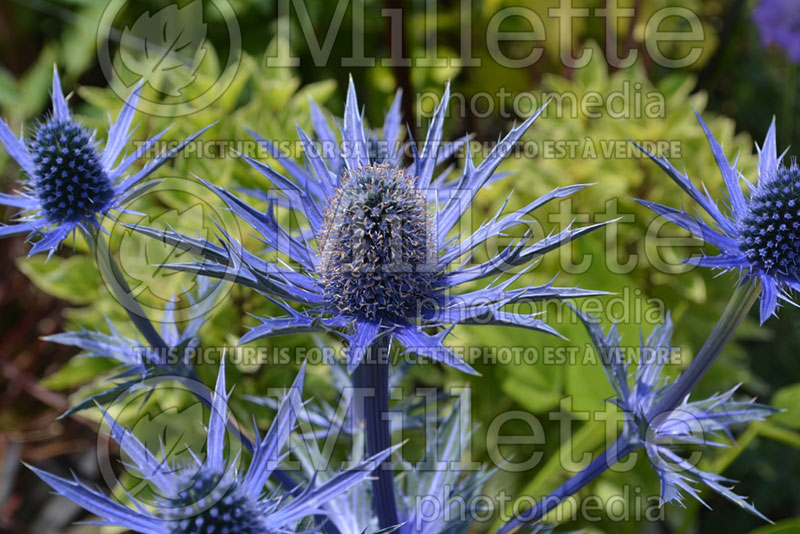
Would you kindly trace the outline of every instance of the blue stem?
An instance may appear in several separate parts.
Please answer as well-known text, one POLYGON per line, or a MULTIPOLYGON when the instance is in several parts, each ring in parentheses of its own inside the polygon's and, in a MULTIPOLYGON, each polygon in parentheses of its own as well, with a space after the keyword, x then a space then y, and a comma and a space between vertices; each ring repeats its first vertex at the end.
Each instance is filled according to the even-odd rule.
POLYGON ((87 239, 90 244, 98 267, 114 295, 126 311, 135 326, 154 349, 165 349, 169 347, 150 321, 139 303, 133 295, 124 275, 112 255, 102 230, 99 226, 96 230, 87 235, 87 239))
POLYGON ((761 290, 760 283, 754 279, 744 283, 737 288, 727 305, 722 315, 704 344, 687 368, 678 378, 660 400, 647 415, 648 421, 652 421, 654 417, 671 412, 681 404, 699 382, 725 347, 732 339, 736 331, 758 298, 761 290))
POLYGON ((497 534, 507 534, 516 530, 523 526, 538 521, 572 495, 594 480, 607 469, 636 449, 638 445, 635 444, 624 434, 612 446, 605 450, 603 454, 597 457, 576 475, 570 478, 549 495, 537 503, 534 507, 510 521, 499 530, 497 534))
MULTIPOLYGON (((365 355, 365 359, 356 369, 353 375, 354 386, 364 392, 364 414, 368 455, 373 456, 391 447, 391 435, 389 415, 389 377, 390 361, 388 349, 388 342, 385 335, 372 345, 365 355)), ((393 527, 400 523, 397 508, 391 459, 387 459, 376 469, 372 483, 372 505, 381 529, 393 527)))

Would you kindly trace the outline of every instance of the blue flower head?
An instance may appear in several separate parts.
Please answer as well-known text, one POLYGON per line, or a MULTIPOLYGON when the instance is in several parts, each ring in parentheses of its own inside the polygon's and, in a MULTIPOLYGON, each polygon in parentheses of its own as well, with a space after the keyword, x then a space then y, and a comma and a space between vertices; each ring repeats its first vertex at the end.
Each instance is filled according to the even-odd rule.
POLYGON ((58 72, 54 67, 52 87, 52 112, 37 128, 31 140, 17 138, 6 123, 0 119, 0 141, 10 156, 21 166, 27 177, 23 191, 17 195, 0 194, 0 204, 22 209, 14 224, 0 226, 0 237, 29 233, 29 238, 38 237, 29 254, 47 251, 51 254, 66 237, 76 229, 87 231, 100 225, 100 219, 112 209, 117 208, 137 194, 136 185, 171 158, 203 131, 197 133, 173 149, 160 154, 132 176, 125 174, 131 165, 146 153, 159 140, 166 130, 144 143, 133 154, 127 155, 117 162, 123 149, 130 139, 130 128, 139 98, 139 87, 135 89, 125 103, 116 122, 111 122, 104 147, 100 147, 95 132, 85 127, 71 115, 61 88, 58 72))
POLYGON ((705 188, 701 190, 665 159, 656 156, 639 146, 653 160, 710 216, 713 222, 707 223, 699 216, 643 200, 640 203, 690 232, 696 237, 714 245, 720 250, 720 255, 692 258, 686 261, 697 265, 716 269, 740 271, 743 281, 756 278, 761 284, 760 318, 762 323, 775 313, 779 299, 788 300, 788 293, 800 289, 800 169, 794 160, 789 166, 777 155, 775 125, 773 121, 763 145, 759 150, 758 180, 756 184, 748 183, 747 194, 740 187, 741 176, 735 162, 731 164, 699 114, 698 119, 703 128, 726 185, 728 210, 725 214, 705 188))
POLYGON ((689 402, 688 397, 674 410, 664 413, 653 413, 659 401, 673 384, 662 374, 672 351, 672 324, 668 315, 666 322, 655 327, 647 340, 640 342, 640 359, 631 384, 629 384, 629 351, 625 351, 616 324, 605 334, 595 318, 583 314, 576 310, 586 326, 616 397, 613 401, 626 415, 625 434, 634 446, 643 447, 660 480, 662 504, 668 502, 683 504, 682 491, 703 503, 696 485, 701 483, 750 512, 766 520, 754 507, 726 485, 734 481, 698 468, 696 461, 691 461, 682 456, 682 448, 707 446, 726 447, 728 442, 718 440, 723 436, 733 437, 729 429, 734 424, 764 419, 775 412, 774 408, 756 403, 752 400, 740 401, 732 400, 737 387, 703 400, 689 402))
POLYGON ((438 277, 432 245, 432 222, 427 210, 426 199, 413 184, 413 179, 402 170, 390 168, 387 163, 367 166, 356 173, 346 172, 330 206, 326 211, 320 238, 319 284, 324 298, 334 309, 363 320, 396 322, 415 315, 418 303, 433 295, 438 277))
POLYGON ((295 424, 297 411, 302 408, 301 395, 304 378, 304 369, 299 373, 288 393, 281 403, 270 430, 262 440, 256 430, 256 445, 248 470, 242 470, 237 466, 239 458, 225 458, 225 446, 229 395, 226 391, 224 362, 220 370, 213 398, 207 433, 206 458, 202 461, 196 457, 192 465, 171 465, 168 458, 158 458, 131 433, 104 411, 113 439, 118 443, 142 478, 155 486, 157 496, 145 503, 128 494, 135 508, 129 508, 76 480, 67 480, 33 467, 30 468, 58 493, 105 520, 105 524, 117 526, 144 534, 258 534, 295 532, 299 522, 310 516, 328 513, 327 503, 365 480, 389 451, 366 460, 321 482, 311 481, 307 489, 292 496, 284 495, 277 489, 268 490, 267 483, 275 466, 283 457, 283 449, 295 424))
POLYGON ((552 282, 513 290, 510 286, 522 272, 500 280, 507 271, 531 266, 540 256, 602 226, 571 227, 537 239, 528 231, 483 263, 469 261, 478 247, 490 239, 526 222, 525 217, 549 201, 571 195, 586 187, 582 184, 558 188, 520 209, 504 216, 499 212, 470 235, 458 235, 455 228, 482 188, 501 176, 495 170, 542 111, 536 113, 501 139, 482 163, 474 167, 468 146, 462 174, 451 179, 450 169, 437 169, 470 139, 466 137, 448 145, 441 140, 449 93, 449 85, 435 114, 420 154, 412 140, 413 161, 407 167, 401 163, 399 94, 388 113, 380 136, 364 127, 352 80, 349 87, 339 143, 323 114, 312 104, 312 119, 317 142, 298 126, 298 134, 305 151, 305 167, 282 153, 275 144, 253 134, 261 145, 288 171, 288 178, 268 165, 243 154, 242 158, 271 182, 281 193, 277 199, 255 192, 270 203, 264 213, 229 191, 210 184, 234 211, 256 229, 269 251, 290 259, 294 265, 260 259, 224 234, 221 245, 174 233, 141 228, 137 229, 204 258, 201 262, 172 265, 176 269, 232 280, 253 288, 279 302, 288 315, 264 319, 240 340, 244 343, 268 336, 335 329, 349 342, 348 367, 352 372, 363 360, 368 347, 384 336, 399 341, 407 350, 473 374, 474 370, 441 343, 448 331, 432 335, 424 330, 431 326, 465 324, 512 325, 555 334, 554 330, 537 317, 504 310, 511 304, 599 294, 576 288, 554 286, 552 282), (289 209, 308 226, 294 231, 280 224, 273 208, 277 205, 289 209), (378 158, 368 147, 382 147, 378 158), (300 311, 286 304, 290 301, 301 305, 300 311), (488 280, 481 288, 467 287, 488 280))
POLYGON ((800 64, 800 12, 796 3, 792 0, 761 0, 753 12, 753 18, 760 32, 762 43, 766 46, 775 45, 782 49, 793 63, 800 64))

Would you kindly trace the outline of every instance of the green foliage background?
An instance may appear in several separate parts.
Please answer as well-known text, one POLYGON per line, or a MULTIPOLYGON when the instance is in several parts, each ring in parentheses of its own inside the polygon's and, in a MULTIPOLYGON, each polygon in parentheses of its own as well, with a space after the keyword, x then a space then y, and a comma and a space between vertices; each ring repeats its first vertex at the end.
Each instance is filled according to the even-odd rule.
MULTIPOLYGON (((779 52, 761 49, 749 19, 750 3, 736 0, 634 1, 641 13, 629 35, 638 47, 647 15, 668 4, 686 7, 701 15, 706 33, 702 59, 689 69, 665 71, 641 61, 625 71, 610 69, 598 44, 606 40, 602 19, 577 21, 574 44, 593 48, 595 58, 587 67, 570 72, 558 63, 557 22, 546 14, 558 1, 530 2, 547 26, 546 56, 531 69, 504 69, 490 58, 484 40, 473 38, 473 54, 483 60, 483 67, 412 67, 408 77, 415 93, 440 93, 446 80, 467 97, 486 92, 584 94, 591 90, 606 96, 638 82, 643 94, 656 90, 665 100, 665 117, 584 118, 548 112, 527 135, 529 141, 573 140, 594 145, 596 158, 512 158, 500 168, 514 174, 479 194, 475 222, 491 216, 511 192, 510 210, 558 186, 591 182, 597 184, 551 212, 536 213, 545 228, 562 227, 577 215, 588 215, 587 223, 624 216, 604 232, 581 240, 570 250, 574 257, 591 256, 592 264, 585 273, 560 273, 558 282, 620 293, 603 300, 607 304, 621 298, 650 317, 655 302, 672 313, 685 365, 710 331, 731 292, 734 279, 700 270, 665 272, 651 265, 653 239, 645 239, 654 217, 630 199, 639 197, 676 206, 686 199, 653 164, 638 157, 602 157, 602 144, 630 139, 681 141, 681 155, 673 162, 715 192, 722 182, 691 108, 701 112, 731 158, 740 153, 740 166, 746 176, 755 176, 754 139, 761 139, 772 116, 779 113, 780 147, 797 140, 796 109, 784 101, 797 90, 783 81, 788 68, 779 52), (611 273, 604 259, 614 257, 623 263, 636 255, 635 268, 611 273)), ((763 328, 752 317, 697 390, 700 395, 742 384, 742 391, 787 410, 771 420, 742 429, 739 446, 706 454, 701 466, 742 481, 739 486, 776 525, 768 526, 712 495, 704 495, 715 510, 709 513, 691 501, 686 509, 668 505, 665 522, 573 520, 566 527, 594 532, 757 532, 761 534, 800 531, 795 515, 800 511, 800 379, 798 313, 789 306, 763 328)), ((135 139, 143 139, 174 123, 167 137, 178 141, 208 123, 217 122, 204 138, 225 141, 248 140, 247 127, 270 139, 295 140, 295 123, 309 129, 309 96, 340 116, 348 74, 352 72, 368 121, 379 125, 396 89, 398 72, 388 67, 342 68, 340 59, 350 54, 353 19, 345 15, 325 66, 314 65, 294 16, 291 49, 301 60, 297 69, 267 67, 267 59, 277 51, 278 4, 232 0, 241 28, 245 53, 234 82, 219 101, 177 121, 139 114, 135 139)), ((546 460, 531 472, 497 474, 486 491, 541 497, 569 476, 558 461, 564 454, 599 451, 606 439, 603 423, 575 421, 572 438, 559 443, 558 423, 547 416, 554 411, 599 411, 611 391, 599 366, 581 364, 547 365, 541 362, 529 366, 480 365, 481 378, 469 378, 441 368, 410 369, 404 387, 472 385, 476 459, 488 462, 487 428, 500 412, 525 409, 541 419, 548 437, 544 445, 501 446, 506 457, 525 458, 540 450, 546 460)), ((36 35, 33 53, 13 58, 6 44, 0 69, 0 111, 13 126, 29 125, 46 109, 53 62, 63 71, 64 85, 75 90, 72 103, 88 125, 105 130, 107 113, 116 114, 122 102, 105 84, 96 62, 95 31, 104 3, 74 0, 44 8, 13 3, 9 8, 17 35, 36 35)), ((16 259, 16 266, 40 289, 67 302, 65 328, 104 328, 106 316, 132 335, 122 311, 103 284, 84 243, 78 241, 47 261, 40 257, 16 259)), ((265 187, 262 178, 234 157, 212 158, 181 157, 157 173, 166 183, 135 206, 140 213, 157 214, 157 224, 213 237, 208 210, 225 218, 221 201, 208 194, 203 210, 187 210, 186 180, 196 175, 226 187, 265 187)), ((584 347, 587 335, 568 312, 548 308, 550 321, 569 339, 564 341, 515 329, 464 327, 454 331, 458 344, 480 346, 584 347)), ((233 286, 202 332, 205 346, 233 345, 254 321, 248 314, 268 315, 280 312, 254 293, 233 286)), ((460 20, 458 1, 441 4, 435 21, 426 13, 423 1, 404 5, 410 56, 424 56, 429 27, 437 29, 439 55, 457 58, 460 20)), ((134 234, 114 234, 130 263, 127 272, 158 289, 141 297, 157 308, 165 296, 193 283, 189 277, 174 275, 148 279, 149 265, 168 252, 134 234)), ((76 356, 57 369, 49 369, 40 385, 77 401, 98 390, 100 379, 112 375, 112 363, 76 356)), ((296 371, 286 366, 245 364, 230 370, 238 399, 287 384, 296 371)), ((631 474, 608 473, 580 495, 622 495, 624 485, 643 486, 645 495, 658 495, 658 483, 643 460, 631 474)), ((483 118, 454 113, 445 125, 451 139, 472 131, 478 141, 490 141, 512 126, 495 115, 483 118)), ((380 2, 365 2, 365 39, 378 55, 387 53, 380 2)), ((473 5, 473 37, 483 36, 491 15, 514 3, 493 0, 473 5)), ((521 278, 520 283, 544 283, 562 270, 558 253, 521 278)), ((309 4, 310 18, 321 33, 335 16, 336 2, 309 4)), ((20 179, 19 169, 0 151, 0 188, 11 191, 20 179)), ((312 368, 308 391, 331 396, 326 368, 312 368)), ((279 346, 300 346, 336 340, 292 336, 258 343, 279 346)), ((631 315, 618 318, 627 342, 636 343, 639 326, 631 315)), ((2 413, 2 430, 12 432, 27 415, 17 410, 2 413)), ((260 245, 242 222, 230 221, 251 251, 260 245)), ((697 247, 659 251, 673 265, 697 247)), ((155 411, 173 406, 177 399, 153 397, 147 405, 155 411)), ((215 78, 220 61, 206 61, 198 75, 215 78)), ((504 433, 530 432, 520 421, 504 425, 504 433)), ((212 33, 208 37, 225 55, 225 36, 212 33)), ((210 364, 199 371, 208 384, 216 371, 210 364)), ((419 116, 431 113, 411 99, 411 109, 419 116)), ((406 452, 412 458, 422 445, 413 439, 406 452)), ((253 407, 238 400, 235 409, 246 413, 253 407)), ((270 413, 259 413, 259 422, 266 426, 270 413)), ((682 235, 667 227, 658 235, 682 235)))

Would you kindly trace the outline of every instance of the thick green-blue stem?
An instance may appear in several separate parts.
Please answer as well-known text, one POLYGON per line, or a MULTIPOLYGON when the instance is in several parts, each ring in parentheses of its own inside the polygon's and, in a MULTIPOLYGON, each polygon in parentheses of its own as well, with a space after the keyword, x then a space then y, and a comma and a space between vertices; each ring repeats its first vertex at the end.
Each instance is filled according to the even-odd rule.
MULTIPOLYGON (((391 364, 388 349, 388 341, 384 335, 367 350, 364 359, 353 374, 354 386, 363 393, 364 415, 368 455, 373 456, 391 447, 391 435, 389 415, 389 370, 391 364)), ((397 508, 391 459, 387 459, 376 469, 372 483, 372 505, 381 529, 395 526, 400 523, 397 508)))
POLYGON ((123 307, 138 330, 155 350, 168 348, 164 340, 148 318, 140 304, 133 295, 121 270, 112 255, 102 229, 97 227, 87 238, 92 248, 98 268, 114 295, 123 307))
POLYGON ((600 456, 596 458, 577 474, 569 479, 546 497, 541 500, 532 508, 509 522, 498 530, 498 534, 508 534, 525 525, 531 524, 538 521, 572 495, 594 480, 607 469, 622 459, 638 447, 626 436, 622 436, 600 456))
POLYGON ((673 384, 647 416, 648 421, 652 421, 654 417, 670 412, 679 406, 699 382, 725 347, 733 338, 737 330, 758 298, 761 290, 760 284, 757 280, 753 279, 737 287, 718 322, 702 347, 687 368, 673 384))

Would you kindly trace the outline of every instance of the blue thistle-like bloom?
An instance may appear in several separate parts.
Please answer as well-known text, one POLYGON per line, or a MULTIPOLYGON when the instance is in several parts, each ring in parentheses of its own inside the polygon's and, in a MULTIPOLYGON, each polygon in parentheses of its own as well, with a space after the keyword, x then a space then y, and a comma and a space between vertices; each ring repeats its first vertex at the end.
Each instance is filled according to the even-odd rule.
POLYGON ((763 46, 775 45, 782 49, 793 63, 800 64, 800 12, 797 8, 797 3, 793 0, 761 0, 753 12, 753 18, 758 28, 763 46))
POLYGON ((225 445, 229 394, 225 384, 225 367, 222 363, 213 397, 207 433, 206 458, 202 461, 196 458, 194 465, 171 465, 168 458, 158 458, 129 431, 117 423, 107 412, 103 412, 113 438, 125 452, 142 479, 152 483, 158 492, 151 501, 141 502, 129 494, 135 508, 129 508, 78 481, 61 478, 36 468, 30 468, 58 493, 105 520, 104 524, 118 526, 143 534, 264 534, 280 532, 295 532, 298 522, 313 515, 328 514, 327 503, 365 480, 376 466, 390 451, 365 460, 347 470, 335 474, 323 483, 315 481, 295 496, 284 495, 277 490, 267 491, 266 486, 276 463, 282 459, 284 447, 295 425, 297 411, 302 407, 301 394, 304 378, 303 368, 281 404, 270 429, 262 441, 256 430, 256 445, 248 470, 242 470, 237 466, 238 458, 225 459, 225 445))
POLYGON ((97 212, 105 211, 113 195, 113 186, 105 170, 101 165, 96 143, 92 133, 82 126, 69 120, 51 119, 41 125, 29 147, 36 172, 35 191, 45 216, 49 219, 61 223, 79 222, 97 212))
POLYGON ((753 399, 742 401, 732 399, 739 386, 705 399, 690 402, 688 395, 676 409, 663 413, 652 413, 673 383, 662 374, 673 350, 671 343, 673 326, 668 315, 666 322, 655 327, 646 340, 640 343, 638 366, 630 386, 628 363, 630 352, 625 350, 615 324, 606 335, 595 318, 579 313, 588 331, 616 397, 613 402, 626 413, 625 437, 633 446, 643 447, 661 482, 661 503, 673 502, 683 505, 683 492, 704 504, 695 485, 702 483, 722 496, 752 513, 766 520, 753 506, 726 485, 733 480, 699 469, 696 463, 681 456, 681 447, 715 446, 726 447, 729 443, 718 440, 723 436, 733 437, 729 428, 735 424, 764 419, 777 411, 769 406, 755 403, 753 399))
POLYGON ((735 504, 767 521, 754 507, 729 487, 733 481, 719 475, 701 470, 694 459, 687 459, 685 454, 703 446, 726 447, 728 443, 719 439, 724 436, 732 438, 731 427, 736 424, 761 420, 776 412, 775 408, 749 400, 741 401, 732 399, 738 387, 702 400, 690 402, 688 393, 672 408, 664 410, 661 404, 681 379, 672 382, 662 374, 675 348, 671 345, 672 325, 669 315, 664 323, 656 326, 646 340, 640 340, 638 365, 631 381, 628 364, 632 353, 623 346, 616 323, 605 334, 597 319, 573 308, 585 325, 615 395, 611 401, 625 413, 625 426, 617 441, 575 475, 530 509, 507 523, 498 530, 498 534, 509 534, 524 525, 533 525, 569 497, 579 491, 612 466, 636 450, 644 449, 661 482, 660 500, 662 505, 668 501, 683 505, 685 493, 707 506, 700 496, 698 485, 703 484, 735 504))
POLYGON ((418 304, 433 295, 440 275, 436 270, 432 245, 432 223, 425 198, 416 188, 411 177, 402 170, 392 169, 387 164, 369 165, 355 173, 346 172, 341 184, 325 214, 324 225, 319 237, 320 246, 319 281, 324 299, 337 310, 362 320, 401 322, 417 313, 418 304))
POLYGON ((555 286, 552 282, 518 289, 508 288, 522 273, 498 281, 503 274, 517 268, 529 266, 543 255, 603 225, 570 228, 536 239, 529 231, 483 263, 467 262, 482 243, 526 222, 525 217, 546 203, 579 192, 585 185, 564 186, 503 217, 500 211, 471 235, 451 235, 481 189, 502 175, 495 170, 539 115, 541 110, 513 129, 476 168, 473 164, 466 137, 447 145, 441 140, 449 93, 449 85, 433 118, 421 153, 406 167, 401 162, 399 94, 389 111, 379 138, 364 126, 352 81, 348 90, 340 144, 320 110, 312 104, 312 117, 317 143, 298 126, 298 134, 305 151, 305 168, 281 152, 276 145, 253 134, 261 145, 290 173, 288 178, 268 165, 242 154, 242 158, 280 190, 278 199, 256 192, 271 205, 264 213, 223 188, 209 184, 241 218, 257 230, 269 250, 289 258, 298 269, 281 262, 264 260, 248 251, 222 231, 222 245, 168 231, 159 231, 142 227, 136 229, 204 258, 199 262, 169 265, 176 269, 231 280, 250 287, 275 300, 288 312, 284 317, 267 318, 241 338, 241 344, 265 337, 301 332, 337 331, 349 342, 348 367, 352 372, 363 360, 368 348, 385 335, 403 345, 407 350, 472 374, 474 370, 442 343, 448 332, 429 334, 426 327, 453 324, 481 324, 515 326, 557 334, 537 317, 503 310, 508 305, 600 294, 576 288, 555 286), (451 180, 451 169, 437 170, 456 150, 466 145, 467 154, 461 175, 451 180), (274 205, 289 208, 307 227, 292 231, 277 221, 274 205), (483 289, 462 290, 465 285, 492 279, 483 289), (381 147, 379 158, 368 148, 372 145, 381 147), (302 305, 301 311, 287 305, 287 300, 302 305))
POLYGON ((731 163, 701 117, 697 115, 723 177, 727 192, 727 214, 723 212, 705 188, 702 191, 665 159, 657 157, 643 148, 638 147, 658 164, 714 221, 709 224, 699 216, 644 200, 639 202, 700 239, 717 247, 720 251, 719 255, 687 259, 690 264, 728 271, 740 271, 743 283, 755 278, 761 283, 760 316, 762 323, 775 313, 780 300, 789 300, 788 293, 800 289, 799 253, 800 249, 800 167, 794 162, 787 166, 777 154, 775 124, 774 119, 763 144, 759 149, 758 179, 756 184, 748 183, 747 195, 740 186, 741 175, 737 168, 737 162, 731 163))
POLYGON ((779 168, 770 182, 751 194, 747 215, 741 221, 742 248, 746 256, 752 263, 760 266, 762 271, 775 276, 795 278, 800 268, 800 214, 800 167, 793 161, 790 166, 779 168))
POLYGON ((166 129, 145 142, 133 153, 116 162, 130 138, 130 128, 139 98, 138 86, 131 94, 115 122, 111 122, 105 144, 100 148, 95 132, 85 127, 71 115, 63 94, 57 69, 54 68, 52 87, 52 114, 39 125, 31 139, 17 138, 6 123, 0 119, 0 142, 12 158, 20 165, 27 176, 23 191, 16 195, 0 194, 0 205, 22 209, 13 224, 0 226, 0 237, 29 233, 29 239, 38 237, 29 254, 47 251, 51 254, 66 237, 77 228, 87 232, 93 227, 98 227, 100 218, 137 195, 142 189, 135 186, 175 155, 205 130, 201 130, 173 149, 162 152, 131 177, 125 174, 135 161, 139 159, 164 135, 166 129))
MULTIPOLYGON (((286 334, 333 331, 348 342, 347 364, 357 386, 376 392, 365 403, 365 421, 368 437, 367 449, 373 455, 391 446, 391 436, 386 413, 388 409, 389 352, 395 340, 408 351, 468 373, 477 373, 443 343, 450 330, 428 333, 426 328, 460 324, 485 324, 520 327, 558 334, 538 317, 506 310, 514 304, 601 294, 576 288, 555 287, 552 281, 543 285, 508 289, 524 269, 501 281, 504 273, 530 266, 544 254, 604 225, 570 228, 535 240, 530 230, 483 263, 470 262, 477 249, 488 240, 526 222, 526 216, 547 202, 579 192, 585 184, 559 188, 522 208, 501 218, 502 210, 464 240, 455 228, 482 188, 500 176, 494 172, 539 115, 541 110, 501 139, 482 163, 475 168, 468 148, 462 175, 451 180, 451 169, 437 170, 458 148, 467 145, 468 136, 452 144, 442 143, 443 127, 449 95, 449 84, 433 118, 420 155, 412 139, 413 161, 408 167, 401 165, 399 96, 394 100, 372 152, 351 79, 339 143, 321 112, 312 104, 312 119, 317 142, 298 127, 297 131, 305 153, 306 167, 297 164, 273 143, 252 134, 291 176, 284 176, 266 164, 242 154, 242 158, 277 187, 279 197, 256 192, 256 196, 269 202, 263 213, 228 190, 207 183, 233 211, 256 230, 273 258, 268 261, 250 252, 220 228, 220 246, 201 238, 141 227, 132 228, 203 258, 197 262, 167 265, 178 270, 230 280, 252 288, 281 306, 287 315, 264 319, 240 339, 240 343, 286 334), (293 213, 287 220, 300 222, 299 228, 286 227, 276 217, 275 204, 293 213), (492 280, 479 289, 464 290, 465 285, 492 280)), ((373 481, 373 507, 381 529, 400 523, 390 462, 383 462, 373 481)))

